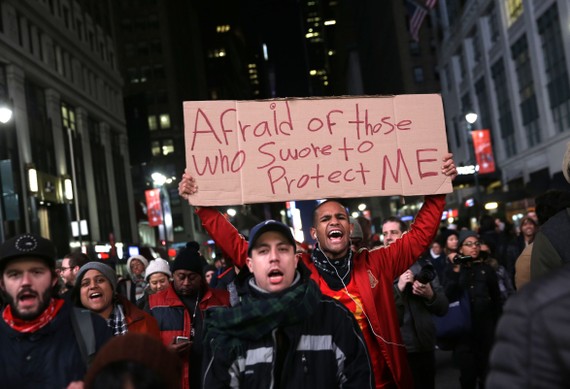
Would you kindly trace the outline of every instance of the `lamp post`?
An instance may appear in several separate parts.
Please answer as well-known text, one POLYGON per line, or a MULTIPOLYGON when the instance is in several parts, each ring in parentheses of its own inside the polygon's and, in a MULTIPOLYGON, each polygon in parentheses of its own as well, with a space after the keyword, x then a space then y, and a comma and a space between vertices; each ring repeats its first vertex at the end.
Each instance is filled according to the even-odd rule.
MULTIPOLYGON (((4 191, 2 185, 2 180, 0 175, 0 243, 3 243, 5 239, 4 224, 4 191)), ((4 103, 0 105, 0 124, 4 125, 8 123, 12 118, 13 111, 9 106, 4 103)))
POLYGON ((474 183, 476 191, 475 192, 475 205, 477 212, 479 211, 480 191, 479 187, 478 168, 476 152, 471 132, 473 131, 473 124, 477 121, 478 117, 477 113, 469 112, 465 115, 465 119, 467 123, 468 140, 471 146, 469 154, 473 153, 472 159, 474 167, 474 183))

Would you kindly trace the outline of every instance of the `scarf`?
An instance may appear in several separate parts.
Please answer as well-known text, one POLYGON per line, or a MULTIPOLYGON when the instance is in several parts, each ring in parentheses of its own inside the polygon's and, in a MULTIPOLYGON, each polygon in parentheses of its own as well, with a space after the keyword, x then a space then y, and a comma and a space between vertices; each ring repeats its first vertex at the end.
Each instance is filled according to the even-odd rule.
POLYGON ((347 254, 344 258, 332 260, 329 260, 327 256, 322 252, 317 244, 311 256, 313 263, 329 287, 334 290, 339 290, 346 286, 351 280, 353 252, 349 249, 347 254))
POLYGON ((122 335, 126 334, 128 330, 123 310, 122 305, 117 303, 114 306, 113 310, 109 316, 107 320, 108 325, 113 331, 113 336, 122 335))
POLYGON ((293 325, 301 322, 314 312, 315 308, 321 297, 320 291, 315 283, 310 280, 306 282, 300 282, 279 293, 261 293, 255 288, 250 287, 250 293, 242 296, 241 304, 234 307, 214 307, 205 311, 204 330, 204 339, 214 352, 219 348, 223 348, 229 352, 235 351, 240 352, 246 342, 258 340, 269 334, 278 327, 293 325))
POLYGON ((46 309, 36 318, 32 320, 24 320, 14 317, 12 313, 11 307, 9 304, 4 310, 2 316, 4 321, 13 329, 22 333, 32 333, 37 331, 53 320, 61 308, 64 304, 64 300, 51 298, 50 303, 46 309))

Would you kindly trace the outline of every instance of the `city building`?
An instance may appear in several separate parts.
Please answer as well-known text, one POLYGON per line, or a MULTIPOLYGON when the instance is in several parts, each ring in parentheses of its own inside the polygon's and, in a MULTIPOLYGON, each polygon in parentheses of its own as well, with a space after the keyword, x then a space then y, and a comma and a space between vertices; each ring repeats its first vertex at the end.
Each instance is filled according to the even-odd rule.
POLYGON ((110 251, 114 242, 120 254, 122 246, 138 242, 133 207, 129 206, 133 197, 122 95, 122 79, 117 66, 117 58, 109 16, 108 2, 55 0, 1 0, 0 5, 0 96, 13 112, 13 118, 0 126, 1 189, 0 208, 4 208, 2 223, 2 239, 25 231, 36 232, 53 240, 60 256, 81 245, 91 247, 103 243, 110 251))
POLYGON ((476 0, 464 1, 440 0, 434 20, 440 32, 438 60, 442 83, 442 94, 445 106, 449 145, 460 165, 474 165, 474 152, 470 130, 490 129, 496 173, 464 176, 462 180, 464 184, 455 192, 457 204, 463 204, 478 195, 480 207, 492 202, 513 223, 533 206, 533 197, 551 188, 570 189, 561 172, 561 163, 570 135, 570 87, 568 74, 570 70, 570 31, 567 24, 570 19, 570 3, 566 0, 476 0), (477 113, 476 121, 471 124, 466 121, 466 113, 477 113), (473 187, 478 180, 479 190, 473 187))

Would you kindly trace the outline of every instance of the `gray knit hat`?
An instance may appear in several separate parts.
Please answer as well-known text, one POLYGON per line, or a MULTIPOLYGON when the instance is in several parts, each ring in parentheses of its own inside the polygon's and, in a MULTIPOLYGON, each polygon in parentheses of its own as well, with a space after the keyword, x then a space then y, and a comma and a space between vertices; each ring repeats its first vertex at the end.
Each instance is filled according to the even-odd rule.
POLYGON ((75 288, 79 289, 83 278, 86 272, 93 269, 99 271, 104 277, 108 279, 113 289, 113 292, 116 292, 117 286, 117 277, 115 271, 108 265, 105 264, 105 263, 93 261, 88 263, 81 267, 77 275, 75 284, 75 288))

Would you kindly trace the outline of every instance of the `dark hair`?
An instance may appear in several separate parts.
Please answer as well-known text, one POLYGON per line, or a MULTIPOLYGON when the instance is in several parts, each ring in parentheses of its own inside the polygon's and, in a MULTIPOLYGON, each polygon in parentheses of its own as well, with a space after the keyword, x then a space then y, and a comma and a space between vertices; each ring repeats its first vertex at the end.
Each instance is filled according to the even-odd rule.
POLYGON ((493 231, 496 229, 496 225, 495 220, 492 215, 486 214, 482 214, 479 220, 479 232, 482 233, 488 231, 493 231))
POLYGON ((404 222, 399 218, 395 216, 391 216, 382 221, 382 226, 387 223, 390 222, 394 222, 399 224, 400 231, 402 232, 402 233, 407 231, 408 229, 408 227, 406 223, 404 222))
POLYGON ((169 386, 164 378, 155 371, 141 363, 132 361, 116 361, 108 364, 101 369, 90 384, 86 386, 86 389, 123 389, 129 384, 136 389, 147 389, 172 388, 173 386, 169 386))
POLYGON ((317 213, 321 206, 333 202, 338 204, 341 205, 345 212, 347 216, 348 219, 349 215, 348 209, 343 202, 338 199, 327 199, 321 203, 316 206, 313 212, 313 227, 314 227, 318 224, 316 219, 317 217, 317 213))
POLYGON ((86 254, 85 254, 81 252, 71 252, 64 256, 64 259, 69 259, 69 266, 70 268, 74 268, 76 266, 81 267, 91 260, 90 259, 86 254))
POLYGON ((547 220, 563 209, 570 207, 570 192, 558 190, 549 190, 535 198, 535 211, 540 225, 544 224, 547 220))

